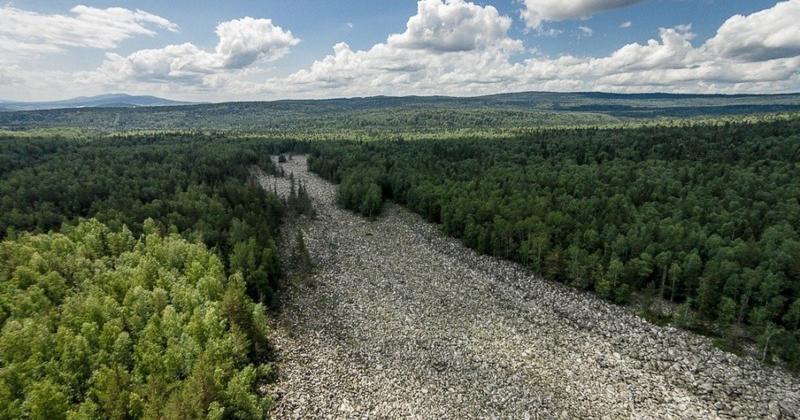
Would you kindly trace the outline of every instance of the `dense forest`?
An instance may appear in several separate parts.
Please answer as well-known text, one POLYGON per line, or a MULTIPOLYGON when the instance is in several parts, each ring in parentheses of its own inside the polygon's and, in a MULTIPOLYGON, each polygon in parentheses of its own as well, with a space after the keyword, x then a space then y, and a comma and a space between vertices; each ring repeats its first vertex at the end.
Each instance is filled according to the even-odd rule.
POLYGON ((46 232, 78 218, 94 217, 116 230, 126 225, 136 235, 142 232, 142 223, 150 217, 164 229, 176 232, 191 240, 198 240, 219 252, 230 265, 246 260, 243 256, 257 252, 255 267, 248 267, 249 290, 265 302, 269 302, 279 272, 275 237, 282 210, 278 198, 266 194, 253 183, 248 183, 250 165, 258 165, 267 171, 272 169, 269 147, 280 147, 262 142, 224 139, 216 137, 166 135, 143 137, 121 137, 92 141, 44 140, 9 140, 0 142, 0 158, 10 170, 0 182, 0 235, 12 235, 16 231, 46 232))
POLYGON ((17 239, 0 243, 0 317, 3 327, 0 336, 0 418, 75 419, 116 418, 262 418, 270 400, 255 393, 256 386, 271 376, 271 366, 264 362, 267 351, 266 333, 267 323, 263 306, 255 304, 245 293, 245 285, 240 274, 226 278, 223 263, 202 244, 191 244, 176 234, 161 237, 155 223, 145 223, 145 235, 136 239, 129 229, 115 232, 94 219, 56 233, 35 235, 25 233, 17 239))
POLYGON ((250 165, 274 172, 270 154, 295 147, 292 142, 272 143, 192 135, 115 136, 102 139, 1 139, 0 149, 0 238, 6 238, 0 247, 0 402, 0 418, 58 418, 68 414, 75 418, 197 418, 260 418, 270 402, 255 390, 270 375, 265 306, 273 306, 281 275, 278 228, 286 207, 276 196, 266 193, 251 180, 250 165))
POLYGON ((783 359, 792 369, 800 366, 800 118, 783 117, 763 121, 649 125, 633 128, 563 128, 535 130, 509 139, 479 138, 374 141, 280 141, 220 132, 126 134, 59 136, 40 131, 0 136, 0 417, 69 418, 258 418, 272 403, 257 390, 273 376, 267 332, 267 309, 275 306, 286 262, 309 261, 301 250, 281 262, 279 227, 286 215, 315 212, 301 182, 285 201, 260 188, 253 180, 252 166, 283 176, 269 157, 283 153, 311 153, 309 168, 338 184, 338 204, 372 219, 379 216, 386 199, 405 205, 479 252, 517 261, 551 279, 594 293, 616 303, 636 302, 653 319, 715 335, 720 344, 735 350, 754 349, 761 360, 783 359))
POLYGON ((796 370, 800 366, 800 162, 800 118, 756 123, 727 123, 676 127, 654 126, 631 129, 551 129, 510 140, 335 142, 318 143, 309 164, 312 170, 339 184, 339 203, 370 218, 378 215, 384 200, 400 202, 480 252, 518 261, 552 279, 594 292, 614 302, 623 303, 641 297, 650 315, 721 337, 720 342, 733 349, 750 339, 762 359, 783 358, 796 370))

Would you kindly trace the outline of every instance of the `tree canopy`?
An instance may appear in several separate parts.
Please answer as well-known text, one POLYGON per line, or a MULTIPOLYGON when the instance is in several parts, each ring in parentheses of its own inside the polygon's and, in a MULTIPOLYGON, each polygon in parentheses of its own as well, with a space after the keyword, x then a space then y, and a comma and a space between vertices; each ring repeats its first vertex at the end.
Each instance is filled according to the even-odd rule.
POLYGON ((239 273, 226 278, 223 262, 202 244, 191 244, 176 234, 161 236, 153 220, 145 221, 145 234, 138 239, 126 227, 117 233, 93 219, 56 234, 24 234, 14 240, 0 243, 0 410, 0 418, 183 418, 214 417, 261 418, 269 400, 256 394, 256 386, 269 375, 270 365, 257 363, 267 355, 265 307, 255 303, 246 295, 244 280, 239 273))
POLYGON ((285 203, 256 184, 249 173, 251 164, 274 172, 269 155, 298 146, 292 142, 272 143, 221 136, 158 134, 68 140, 58 138, 0 139, 0 240, 0 308, 0 418, 261 418, 271 402, 256 389, 271 375, 265 306, 274 306, 281 278, 279 229, 285 203))

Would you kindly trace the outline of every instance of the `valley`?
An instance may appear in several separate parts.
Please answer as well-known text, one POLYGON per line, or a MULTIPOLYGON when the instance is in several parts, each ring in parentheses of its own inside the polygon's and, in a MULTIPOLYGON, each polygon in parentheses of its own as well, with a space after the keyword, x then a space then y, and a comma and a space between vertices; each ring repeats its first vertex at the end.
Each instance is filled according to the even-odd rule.
POLYGON ((567 419, 800 419, 800 0, 674 1, 619 0, 191 1, 27 0, 0 3, 0 420, 567 419))
MULTIPOLYGON (((310 275, 297 277, 286 287, 281 314, 275 321, 273 340, 280 366, 277 383, 268 390, 276 396, 275 418, 335 417, 340 418, 461 418, 554 417, 558 418, 641 417, 716 418, 791 417, 800 410, 800 380, 783 370, 718 350, 709 339, 676 329, 652 325, 627 309, 542 278, 514 263, 478 254, 440 233, 440 228, 391 203, 374 223, 336 206, 336 187, 308 171, 305 156, 293 156, 287 163, 275 163, 308 191, 318 215, 314 218, 301 218, 284 228, 283 240, 291 243, 295 230, 302 230, 314 267, 310 275)), ((290 193, 290 178, 261 176, 262 187, 286 196, 290 193)))

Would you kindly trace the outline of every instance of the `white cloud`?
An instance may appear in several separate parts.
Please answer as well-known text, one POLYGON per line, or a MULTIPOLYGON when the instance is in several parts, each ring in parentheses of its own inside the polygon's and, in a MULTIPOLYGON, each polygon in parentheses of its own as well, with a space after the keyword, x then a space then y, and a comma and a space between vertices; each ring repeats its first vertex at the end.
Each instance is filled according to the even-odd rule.
POLYGON ((93 76, 94 80, 101 83, 111 83, 132 80, 151 82, 173 82, 194 84, 211 81, 207 76, 224 72, 239 70, 249 66, 260 60, 269 61, 279 59, 289 52, 290 47, 297 45, 300 40, 279 26, 274 25, 270 19, 255 19, 247 17, 221 23, 215 28, 219 40, 213 53, 203 50, 191 43, 172 45, 157 49, 139 50, 127 56, 108 54, 105 62, 93 76))
POLYGON ((270 19, 254 19, 250 17, 224 22, 217 26, 216 31, 220 41, 216 47, 216 57, 220 58, 222 67, 230 69, 236 69, 248 66, 260 59, 275 60, 280 58, 287 54, 290 47, 298 44, 300 40, 294 37, 290 31, 285 31, 279 26, 274 25, 270 19))
POLYGON ((591 37, 593 34, 593 29, 587 26, 579 26, 578 28, 580 31, 582 36, 589 37, 591 37))
MULTIPOLYGON (((18 68, 0 74, 1 80, 15 80, 19 83, 11 88, 0 83, 0 97, 5 92, 67 92, 90 95, 100 90, 121 90, 198 100, 267 99, 284 98, 422 94, 468 95, 531 90, 642 92, 662 91, 683 92, 780 92, 800 90, 800 52, 795 13, 799 0, 779 3, 772 8, 746 16, 734 16, 721 26, 714 37, 705 42, 698 41, 689 24, 660 29, 654 39, 624 45, 606 56, 543 55, 510 35, 511 20, 492 7, 461 0, 421 0, 402 33, 388 35, 385 41, 364 49, 354 49, 345 43, 337 43, 330 54, 287 76, 276 76, 271 68, 257 64, 284 56, 300 40, 268 20, 246 19, 221 24, 217 29, 219 40, 215 49, 203 49, 191 43, 135 52, 127 56, 111 54, 99 70, 74 74, 45 70, 33 72, 18 68)), ((20 47, 0 38, 0 53, 20 47)))
POLYGON ((33 58, 46 53, 53 53, 61 51, 59 47, 52 45, 30 43, 17 40, 4 36, 0 36, 0 64, 6 65, 16 63, 23 59, 33 58))
POLYGON ((658 90, 672 90, 676 87, 687 87, 694 88, 689 90, 700 90, 704 87, 713 86, 735 90, 745 90, 755 84, 761 86, 762 91, 779 91, 787 87, 774 84, 790 80, 797 75, 797 70, 800 65, 800 58, 796 57, 775 62, 745 63, 715 62, 707 62, 688 67, 664 68, 656 68, 633 72, 624 72, 603 76, 597 80, 598 86, 609 86, 616 90, 623 88, 649 91, 658 90))
MULTIPOLYGON (((743 61, 712 48, 713 41, 695 46, 691 24, 659 29, 659 38, 642 43, 626 44, 605 57, 582 57, 567 55, 552 57, 534 55, 520 63, 511 57, 518 50, 501 47, 518 44, 503 30, 494 32, 492 25, 479 25, 489 36, 475 30, 460 32, 462 22, 471 22, 467 26, 474 28, 475 15, 483 8, 467 2, 423 1, 403 34, 389 36, 388 40, 365 50, 354 50, 344 43, 337 44, 332 54, 316 62, 310 67, 283 78, 272 78, 258 87, 251 87, 250 91, 278 97, 321 97, 384 94, 450 94, 463 95, 525 90, 602 90, 624 92, 668 91, 683 92, 724 91, 777 91, 799 88, 800 51, 790 56, 752 62, 743 61), (428 43, 425 36, 414 37, 415 33, 473 34, 473 38, 454 37, 458 42, 440 36, 428 43), (461 19, 441 19, 441 8, 460 7, 472 13, 453 13, 461 19), (474 39, 495 39, 490 43, 480 43, 474 39), (430 30, 420 23, 429 22, 430 30)), ((793 28, 788 21, 776 20, 779 24, 771 28, 776 33, 793 33, 793 28)), ((592 30, 587 26, 581 32, 588 35, 592 30)), ((791 45, 784 36, 780 45, 791 45)), ((496 16, 497 21, 503 21, 504 16, 496 16)))
POLYGON ((645 0, 523 0, 524 7, 520 13, 527 26, 534 29, 539 28, 544 21, 558 21, 587 18, 594 14, 602 11, 625 7, 645 0))
POLYGON ((800 0, 791 0, 778 3, 771 8, 746 16, 736 15, 728 19, 719 29, 714 37, 707 42, 706 46, 716 54, 729 58, 748 61, 756 61, 792 57, 800 55, 800 0))
POLYGON ((24 51, 44 53, 62 50, 66 47, 83 47, 103 49, 113 49, 126 39, 139 35, 152 36, 156 34, 155 30, 162 29, 174 32, 178 30, 178 26, 166 19, 141 10, 132 10, 118 7, 102 9, 80 5, 72 8, 69 15, 51 14, 41 14, 16 8, 10 5, 0 7, 0 44, 14 44, 21 47, 24 51))
POLYGON ((120 81, 128 79, 146 81, 162 81, 167 82, 181 79, 192 80, 205 74, 209 74, 220 67, 220 62, 212 54, 202 50, 190 43, 185 43, 178 45, 170 45, 163 48, 139 50, 127 56, 121 56, 117 54, 108 54, 106 60, 98 71, 109 81, 120 81))
POLYGON ((644 70, 658 68, 666 69, 683 67, 689 64, 697 54, 690 41, 696 36, 691 31, 691 27, 682 25, 675 28, 660 28, 660 40, 650 39, 645 46, 638 43, 628 44, 614 51, 609 57, 591 60, 592 64, 604 74, 625 71, 644 70))
POLYGON ((511 18, 501 15, 493 6, 480 6, 461 0, 422 0, 418 2, 417 14, 409 18, 404 33, 390 35, 385 43, 379 43, 367 50, 353 50, 345 43, 335 44, 333 53, 313 63, 310 68, 299 71, 284 79, 271 79, 261 88, 269 92, 286 92, 287 87, 294 94, 306 92, 320 94, 320 89, 339 92, 346 95, 378 93, 433 93, 444 90, 449 92, 460 87, 467 91, 491 85, 498 86, 508 78, 508 62, 510 55, 524 51, 522 42, 509 37, 508 32, 511 26, 511 18))
POLYGON ((14 85, 24 82, 17 74, 19 73, 19 67, 12 65, 5 65, 0 68, 0 85, 8 86, 9 85, 14 85))
POLYGON ((632 27, 632 23, 631 21, 627 21, 622 23, 619 25, 619 28, 626 29, 632 27))
POLYGON ((513 21, 507 16, 501 16, 493 6, 482 7, 462 0, 422 0, 418 2, 417 13, 408 20, 406 31, 401 34, 391 35, 388 39, 388 44, 396 47, 437 52, 446 52, 469 51, 492 46, 513 49, 521 49, 521 42, 509 39, 507 33, 513 21))

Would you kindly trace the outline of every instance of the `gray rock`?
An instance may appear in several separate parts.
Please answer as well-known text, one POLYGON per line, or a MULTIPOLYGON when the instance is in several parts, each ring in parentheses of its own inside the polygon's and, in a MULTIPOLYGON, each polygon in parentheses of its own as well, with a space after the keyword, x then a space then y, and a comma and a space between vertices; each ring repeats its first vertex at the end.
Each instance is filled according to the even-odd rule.
MULTIPOLYGON (((442 236, 438 227, 395 205, 388 204, 383 215, 373 223, 335 206, 335 187, 307 171, 305 157, 296 156, 282 167, 307 186, 318 214, 314 220, 300 219, 284 227, 283 239, 292 241, 296 229, 302 229, 316 269, 312 277, 289 287, 282 298, 285 305, 274 325, 271 339, 280 358, 278 382, 264 391, 281 396, 272 415, 276 418, 648 418, 767 418, 796 417, 800 410, 800 381, 786 372, 717 350, 709 340, 675 328, 653 326, 625 309, 543 279, 516 264, 476 254, 453 239, 442 236)), ((288 193, 288 179, 272 179, 254 169, 265 189, 288 193)))

